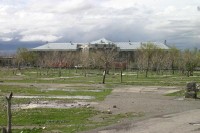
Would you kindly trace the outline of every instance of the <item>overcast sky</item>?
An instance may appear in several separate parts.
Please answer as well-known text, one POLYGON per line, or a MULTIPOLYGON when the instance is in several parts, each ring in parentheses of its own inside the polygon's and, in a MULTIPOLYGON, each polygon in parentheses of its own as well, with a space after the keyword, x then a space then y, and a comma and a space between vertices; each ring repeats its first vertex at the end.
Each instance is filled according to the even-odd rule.
POLYGON ((200 47, 200 0, 0 0, 0 49, 15 49, 18 47, 33 47, 45 43, 46 41, 51 42, 67 42, 71 41, 76 42, 89 42, 104 37, 112 41, 158 41, 163 42, 167 39, 168 44, 175 45, 180 48, 195 47, 200 47))

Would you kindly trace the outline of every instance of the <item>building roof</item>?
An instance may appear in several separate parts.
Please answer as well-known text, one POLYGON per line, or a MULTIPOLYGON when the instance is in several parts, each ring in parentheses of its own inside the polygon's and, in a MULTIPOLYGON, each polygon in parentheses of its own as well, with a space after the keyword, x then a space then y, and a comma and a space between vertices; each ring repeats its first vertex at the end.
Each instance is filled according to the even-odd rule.
MULTIPOLYGON (((116 45, 118 45, 116 46, 120 48, 120 51, 127 51, 140 49, 142 44, 146 44, 149 42, 115 42, 116 45)), ((163 43, 157 42, 150 42, 155 45, 159 48, 164 49, 169 49, 169 47, 163 43)))
POLYGON ((116 45, 118 45, 116 46, 120 48, 120 51, 124 51, 135 50, 139 48, 141 47, 139 46, 141 46, 139 42, 115 42, 116 45))
MULTIPOLYGON (((48 43, 38 47, 30 49, 32 50, 30 51, 55 51, 53 50, 62 51, 76 51, 78 48, 78 46, 91 45, 98 44, 102 44, 106 45, 110 44, 114 44, 118 47, 120 51, 131 51, 135 50, 140 49, 142 44, 149 43, 147 42, 113 42, 104 38, 101 38, 101 39, 94 41, 90 42, 89 44, 87 43, 70 43, 72 42, 68 43, 48 43)), ((155 45, 159 48, 164 49, 169 49, 169 48, 166 44, 158 42, 150 42, 155 45)))
POLYGON ((47 43, 47 44, 34 48, 31 49, 31 51, 51 51, 55 50, 64 51, 76 51, 77 49, 77 43, 47 43))
POLYGON ((94 41, 90 42, 90 44, 112 44, 113 42, 104 38, 101 38, 101 39, 94 41))

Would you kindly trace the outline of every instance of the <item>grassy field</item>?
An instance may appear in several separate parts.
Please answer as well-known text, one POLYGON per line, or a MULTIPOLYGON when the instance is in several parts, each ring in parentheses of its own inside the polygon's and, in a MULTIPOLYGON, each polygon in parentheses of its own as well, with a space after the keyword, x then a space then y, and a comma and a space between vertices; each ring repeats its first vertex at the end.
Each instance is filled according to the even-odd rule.
MULTIPOLYGON (((96 127, 108 125, 114 123, 120 119, 123 118, 132 116, 132 114, 127 115, 123 114, 114 115, 102 112, 97 111, 90 107, 82 107, 78 108, 62 109, 44 108, 22 109, 13 109, 12 114, 13 122, 12 120, 13 129, 13 133, 26 132, 24 133, 53 132, 76 132, 91 129, 96 127), (102 119, 102 121, 98 121, 90 120, 93 116, 106 117, 108 119, 102 119)), ((16 95, 20 94, 33 95, 44 95, 43 93, 39 93, 39 90, 35 89, 16 86, 0 86, 1 94, 2 96, 7 94, 7 92, 12 91, 16 95), (7 91, 6 88, 10 88, 7 91), (30 89, 32 91, 27 91, 30 89)), ((83 95, 88 95, 95 96, 95 100, 102 100, 112 91, 109 89, 103 89, 103 92, 84 92, 83 95)), ((3 97, 0 98, 1 103, 0 116, 1 116, 0 123, 1 127, 6 125, 6 109, 5 105, 6 101, 3 97)), ((17 99, 13 98, 12 105, 23 104, 27 104, 31 101, 32 103, 35 99, 17 99)), ((81 94, 81 91, 78 91, 74 93, 68 93, 65 95, 72 95, 81 94)), ((72 99, 68 100, 63 100, 58 98, 57 100, 60 100, 60 102, 68 102, 73 101, 72 99)), ((61 95, 55 91, 55 93, 51 92, 51 93, 45 93, 45 95, 52 95, 50 94, 61 95)), ((45 99, 36 99, 40 101, 45 99)), ((54 100, 56 99, 52 99, 50 100, 54 100)))
MULTIPOLYGON (((12 102, 13 106, 24 104, 36 103, 39 101, 55 101, 59 103, 69 103, 77 101, 84 101, 80 99, 71 99, 49 98, 44 98, 49 96, 90 96, 95 98, 93 99, 84 100, 87 102, 95 102, 99 101, 104 100, 105 97, 111 93, 113 87, 120 85, 166 86, 185 86, 187 82, 195 81, 196 83, 200 82, 200 73, 195 71, 194 76, 188 77, 177 72, 173 76, 170 71, 166 71, 161 74, 157 74, 151 71, 146 79, 144 72, 130 71, 123 71, 123 81, 121 84, 120 71, 116 70, 111 70, 109 74, 106 78, 106 85, 99 84, 102 82, 102 71, 98 70, 87 70, 86 76, 84 70, 66 69, 62 69, 62 75, 58 77, 58 69, 53 69, 49 70, 45 69, 39 71, 35 69, 25 69, 21 71, 17 71, 12 69, 4 68, 0 70, 0 83, 10 83, 10 85, 6 84, 0 84, 0 126, 6 126, 6 103, 5 96, 11 92, 13 92, 14 96, 43 96, 43 98, 17 98, 13 98, 12 102), (69 85, 62 88, 56 88, 52 90, 48 88, 37 87, 29 84, 34 84, 37 83, 47 83, 48 85, 55 84, 67 84, 69 85), (17 83, 22 83, 26 85, 14 85, 17 83), (97 85, 102 85, 101 88, 97 85), (97 86, 93 86, 96 84, 97 86)), ((70 133, 82 131, 91 129, 102 126, 106 126, 117 122, 122 119, 127 118, 134 119, 134 117, 138 117, 144 115, 139 113, 132 112, 124 114, 108 114, 108 112, 101 112, 91 107, 83 106, 84 107, 68 108, 32 108, 24 109, 18 108, 12 109, 13 127, 13 133, 44 133, 49 132, 54 133, 70 133)), ((183 95, 182 91, 169 95, 176 96, 183 95)))
MULTIPOLYGON (((23 131, 23 133, 29 133, 50 132, 56 132, 71 133, 90 129, 95 128, 101 126, 106 126, 110 124, 116 123, 119 119, 130 117, 134 117, 134 114, 131 113, 127 114, 121 114, 115 115, 104 113, 97 111, 92 108, 73 108, 71 109, 34 109, 18 110, 14 110, 13 113, 13 123, 12 123, 14 127, 13 133, 18 133, 23 131), (95 116, 103 117, 105 118, 100 121, 96 121, 89 118, 91 118, 95 116)), ((1 111, 0 115, 1 115, 2 118, 5 118, 5 112, 1 111)), ((5 119, 2 119, 1 119, 0 123, 6 123, 5 119)))
MULTIPOLYGON (((32 132, 34 133, 47 131, 52 132, 56 130, 60 132, 75 132, 84 130, 94 128, 98 125, 101 126, 105 123, 109 124, 111 122, 107 121, 96 123, 88 119, 97 115, 105 115, 101 112, 97 111, 90 107, 81 107, 79 108, 60 109, 46 108, 20 109, 21 108, 12 109, 12 116, 13 120, 12 122, 14 131, 12 132, 17 133, 22 131, 27 133, 32 132)), ((49 90, 44 89, 31 86, 27 87, 23 86, 9 85, 0 85, 0 96, 1 94, 0 103, 1 108, 0 111, 0 125, 5 127, 6 123, 6 99, 3 97, 13 91, 14 96, 20 95, 31 96, 61 96, 65 95, 70 96, 75 96, 79 95, 84 96, 92 96, 96 99, 88 100, 88 102, 95 101, 103 100, 105 97, 111 93, 111 89, 107 88, 103 88, 99 91, 90 91, 91 89, 95 90, 97 88, 83 87, 77 87, 70 86, 76 91, 66 91, 61 89, 49 90)), ((74 99, 68 99, 50 98, 46 99, 42 98, 23 98, 19 99, 17 98, 13 98, 12 103, 13 106, 23 104, 29 104, 36 101, 55 101, 62 103, 67 103, 74 102, 74 99)), ((113 115, 112 123, 114 123, 118 118, 113 115)), ((69 89, 65 88, 67 90, 69 89)))
MULTIPOLYGON (((106 126, 115 123, 120 120, 126 118, 131 118, 138 117, 142 114, 137 114, 132 112, 124 114, 110 114, 107 112, 101 112, 89 106, 80 106, 82 107, 66 108, 26 108, 28 109, 20 108, 12 108, 12 117, 13 133, 43 133, 49 132, 54 133, 70 133, 82 131, 91 129, 96 128, 102 126, 106 126)), ((31 86, 9 85, 0 85, 0 126, 6 126, 6 101, 4 97, 11 92, 13 92, 14 96, 12 100, 12 106, 18 106, 22 104, 28 105, 31 103, 35 103, 38 101, 55 101, 58 103, 73 103, 77 101, 84 101, 80 99, 74 99, 46 98, 15 98, 15 96, 64 96, 62 95, 69 96, 93 96, 94 99, 83 100, 89 102, 96 102, 102 100, 111 93, 112 89, 107 87, 103 87, 87 86, 75 86, 71 85, 63 88, 57 88, 51 89, 39 87, 31 86)))
MULTIPOLYGON (((43 69, 39 71, 35 69, 26 69, 21 71, 21 72, 8 69, 5 69, 0 71, 0 81, 3 82, 25 83, 51 83, 72 84, 97 84, 102 82, 102 71, 100 70, 87 70, 87 72, 86 77, 84 71, 80 69, 79 70, 71 69, 62 69, 62 75, 58 77, 58 71, 57 69, 53 69, 47 70, 48 69, 43 69)), ((156 85, 163 86, 180 86, 184 85, 188 82, 194 81, 196 82, 200 82, 200 73, 199 71, 195 71, 193 76, 188 77, 184 75, 177 71, 176 73, 172 75, 170 71, 164 71, 161 73, 157 74, 154 72, 149 72, 149 73, 148 77, 145 77, 145 73, 143 72, 131 71, 124 71, 123 74, 123 79, 121 84, 121 80, 120 71, 118 70, 110 70, 110 72, 106 77, 106 84, 110 84, 115 85, 122 84, 127 85, 125 84, 132 85, 149 85, 158 86, 156 85)))

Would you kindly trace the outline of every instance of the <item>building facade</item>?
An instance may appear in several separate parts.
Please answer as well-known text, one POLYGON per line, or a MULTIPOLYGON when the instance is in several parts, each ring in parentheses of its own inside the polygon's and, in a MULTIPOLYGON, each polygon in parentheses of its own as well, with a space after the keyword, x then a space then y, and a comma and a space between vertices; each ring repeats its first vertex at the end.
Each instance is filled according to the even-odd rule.
MULTIPOLYGON (((148 43, 146 42, 130 42, 132 41, 126 42, 113 42, 104 38, 101 38, 101 39, 85 43, 71 43, 73 42, 67 43, 47 43, 41 46, 34 48, 30 49, 30 51, 33 51, 39 53, 41 56, 46 53, 52 53, 56 51, 57 52, 63 53, 67 53, 71 55, 77 55, 80 57, 75 59, 73 59, 77 61, 77 63, 70 63, 73 64, 83 64, 80 62, 83 62, 83 58, 87 58, 88 57, 93 53, 100 51, 110 50, 114 51, 118 53, 117 58, 115 58, 115 62, 123 62, 127 66, 134 62, 135 56, 135 52, 139 49, 140 49, 143 44, 148 43)), ((167 50, 169 48, 165 43, 153 42, 152 42, 155 46, 161 49, 167 50)), ((120 65, 116 63, 116 67, 118 65, 120 65)), ((71 61, 67 60, 69 61, 67 62, 73 62, 71 61)))

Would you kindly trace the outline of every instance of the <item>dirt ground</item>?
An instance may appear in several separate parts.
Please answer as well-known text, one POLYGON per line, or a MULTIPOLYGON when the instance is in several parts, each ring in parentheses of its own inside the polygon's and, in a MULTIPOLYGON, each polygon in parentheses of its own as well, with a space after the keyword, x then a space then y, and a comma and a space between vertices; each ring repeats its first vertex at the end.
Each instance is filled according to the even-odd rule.
POLYGON ((144 114, 144 116, 130 120, 126 120, 122 121, 117 124, 110 126, 97 129, 83 133, 161 133, 159 132, 168 133, 187 133, 200 132, 200 100, 189 99, 185 99, 182 97, 175 97, 163 96, 167 93, 173 92, 181 89, 182 88, 172 87, 139 87, 127 86, 120 88, 115 88, 112 93, 112 94, 108 96, 105 100, 94 106, 96 109, 104 111, 111 110, 114 114, 131 112, 142 113, 144 114), (114 105, 117 108, 113 108, 114 105))

